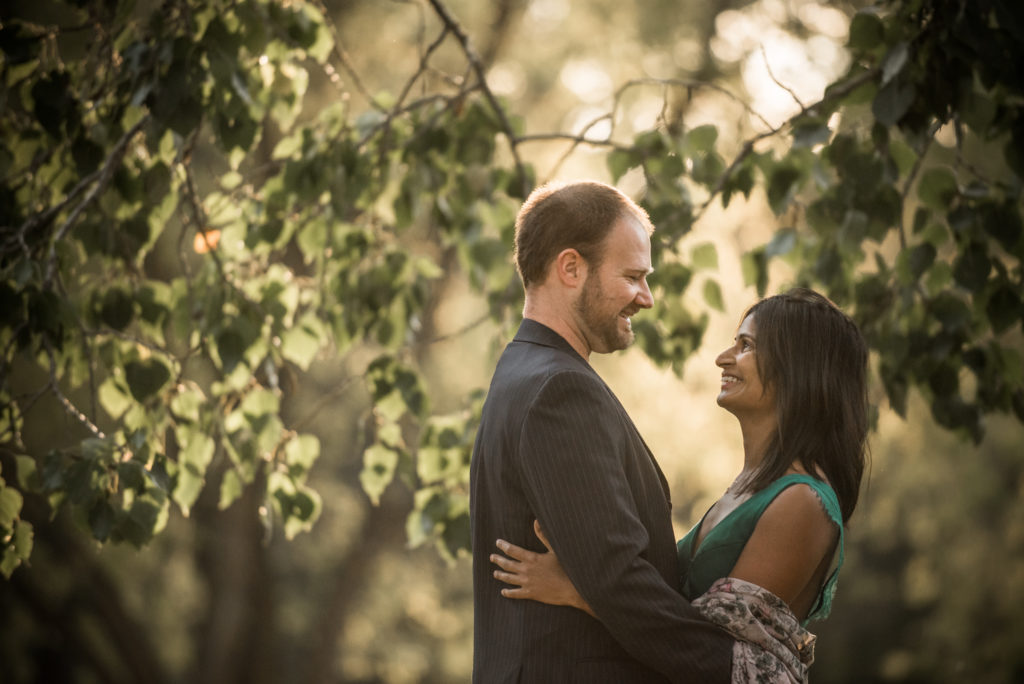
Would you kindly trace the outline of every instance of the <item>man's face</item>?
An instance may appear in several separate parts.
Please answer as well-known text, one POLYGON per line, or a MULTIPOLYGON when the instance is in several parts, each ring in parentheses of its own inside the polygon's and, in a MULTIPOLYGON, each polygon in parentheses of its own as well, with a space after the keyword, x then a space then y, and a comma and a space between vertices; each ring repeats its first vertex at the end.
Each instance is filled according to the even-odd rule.
POLYGON ((653 298, 646 280, 651 271, 650 238, 636 219, 626 218, 618 221, 606 239, 602 261, 597 267, 589 269, 575 306, 580 331, 592 352, 606 353, 628 347, 634 339, 630 317, 641 309, 650 308, 653 304, 653 298))

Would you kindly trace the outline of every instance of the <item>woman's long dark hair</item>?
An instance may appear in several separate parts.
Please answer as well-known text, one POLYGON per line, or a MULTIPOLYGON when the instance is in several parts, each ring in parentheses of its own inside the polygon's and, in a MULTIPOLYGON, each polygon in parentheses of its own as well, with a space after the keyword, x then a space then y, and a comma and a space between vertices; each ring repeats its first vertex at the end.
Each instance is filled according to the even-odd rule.
POLYGON ((778 420, 777 432, 770 441, 764 459, 745 488, 757 491, 783 475, 793 462, 798 461, 813 475, 820 471, 828 480, 838 497, 844 523, 848 521, 855 508, 867 457, 866 437, 868 428, 867 373, 867 346, 857 325, 827 298, 810 289, 796 288, 782 294, 766 298, 753 305, 743 317, 753 315, 756 328, 756 360, 759 374, 765 387, 774 389, 778 420))

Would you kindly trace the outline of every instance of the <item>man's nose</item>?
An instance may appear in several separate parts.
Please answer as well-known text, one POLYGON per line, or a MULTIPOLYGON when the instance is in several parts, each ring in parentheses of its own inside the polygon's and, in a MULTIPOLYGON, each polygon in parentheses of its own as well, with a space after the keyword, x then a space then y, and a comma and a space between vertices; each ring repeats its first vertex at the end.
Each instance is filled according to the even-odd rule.
POLYGON ((654 303, 653 295, 645 278, 642 282, 641 290, 635 301, 640 308, 652 308, 654 303))

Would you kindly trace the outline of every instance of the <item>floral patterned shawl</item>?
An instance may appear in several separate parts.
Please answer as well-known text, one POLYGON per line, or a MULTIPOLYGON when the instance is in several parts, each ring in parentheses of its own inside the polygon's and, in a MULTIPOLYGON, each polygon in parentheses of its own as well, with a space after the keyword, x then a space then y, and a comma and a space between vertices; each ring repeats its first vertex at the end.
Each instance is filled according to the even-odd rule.
POLYGON ((692 602, 705 618, 722 627, 737 639, 733 652, 732 684, 807 684, 809 667, 813 662, 816 636, 805 630, 784 601, 765 589, 746 581, 729 577, 716 580, 707 592, 692 602))

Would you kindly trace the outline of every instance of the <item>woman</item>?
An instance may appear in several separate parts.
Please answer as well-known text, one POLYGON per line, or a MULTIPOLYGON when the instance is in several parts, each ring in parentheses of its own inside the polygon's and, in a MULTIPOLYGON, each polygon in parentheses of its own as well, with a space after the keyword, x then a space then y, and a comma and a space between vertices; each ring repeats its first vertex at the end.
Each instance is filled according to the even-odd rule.
MULTIPOLYGON (((760 301, 745 313, 733 344, 715 359, 723 374, 717 403, 737 417, 743 437, 744 461, 740 474, 694 528, 677 545, 680 564, 680 590, 710 620, 723 626, 738 639, 734 654, 733 681, 806 681, 815 637, 804 629, 809 620, 827 617, 843 558, 843 529, 855 509, 866 458, 867 408, 866 380, 867 352, 863 337, 852 320, 821 294, 801 287, 760 301)), ((537 554, 498 539, 497 546, 509 556, 492 555, 496 578, 515 587, 502 590, 505 597, 576 607, 594 614, 563 571, 554 553, 537 554)), ((551 548, 537 523, 537 534, 550 552, 551 548)))

